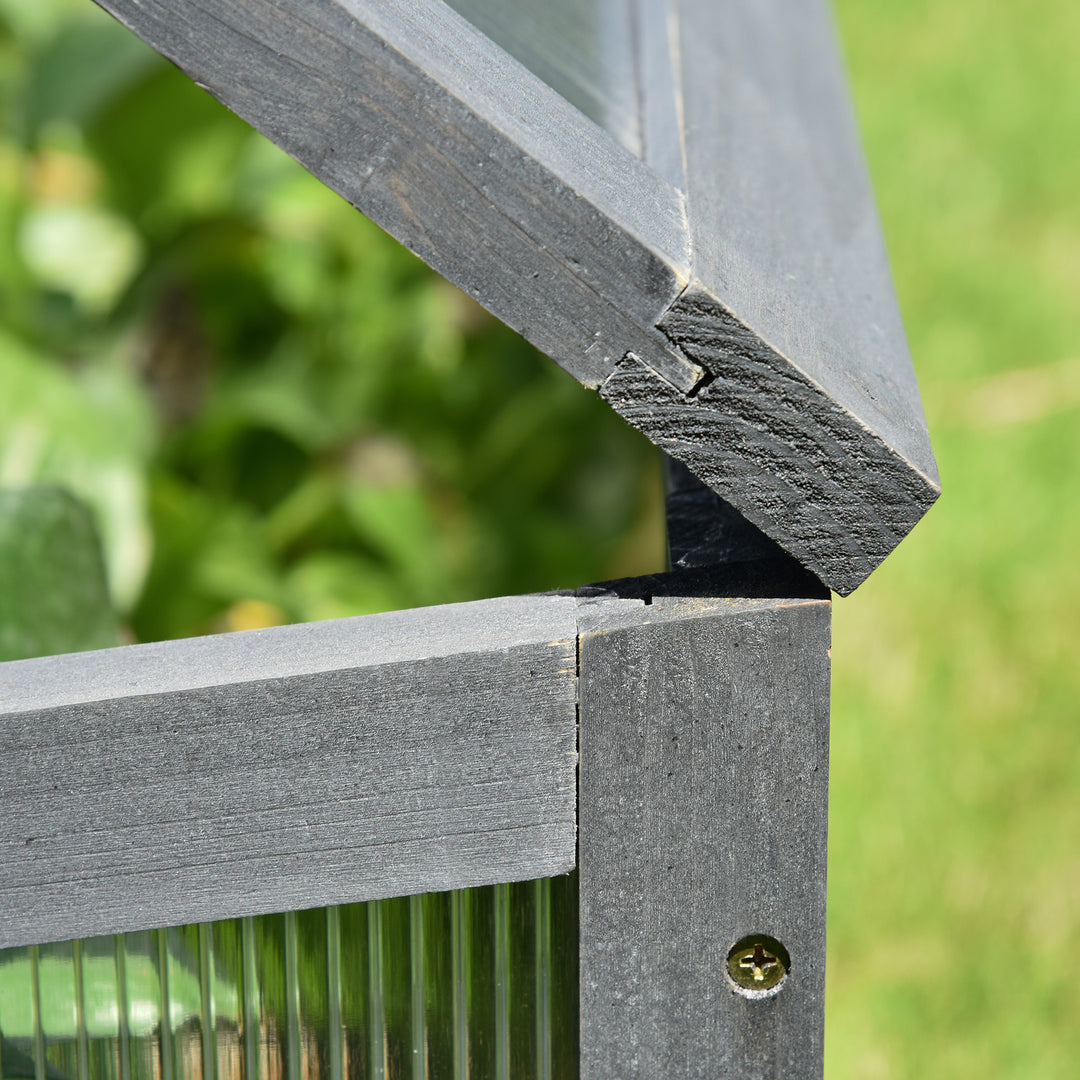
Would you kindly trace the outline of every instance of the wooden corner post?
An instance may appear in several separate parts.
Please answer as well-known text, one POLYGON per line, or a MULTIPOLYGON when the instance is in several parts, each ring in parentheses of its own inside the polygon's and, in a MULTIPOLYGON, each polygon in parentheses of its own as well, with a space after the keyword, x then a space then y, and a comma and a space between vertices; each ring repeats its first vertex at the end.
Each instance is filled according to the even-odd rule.
POLYGON ((671 574, 663 595, 599 602, 579 615, 580 729, 579 821, 581 1080, 644 1078, 818 1078, 822 1075, 831 603, 819 589, 787 589, 781 575, 773 575, 778 587, 753 590, 802 594, 739 600, 716 596, 752 579, 745 565, 707 571, 705 578, 671 574))

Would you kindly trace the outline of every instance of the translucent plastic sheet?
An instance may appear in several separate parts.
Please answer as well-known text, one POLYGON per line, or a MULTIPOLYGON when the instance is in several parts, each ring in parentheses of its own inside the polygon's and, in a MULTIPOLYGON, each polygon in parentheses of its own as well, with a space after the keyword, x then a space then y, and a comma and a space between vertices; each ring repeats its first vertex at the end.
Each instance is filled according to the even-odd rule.
POLYGON ((573 1078, 577 1071, 577 881, 574 876, 150 931, 0 951, 0 1080, 300 1080, 472 1078, 479 1080, 573 1078))

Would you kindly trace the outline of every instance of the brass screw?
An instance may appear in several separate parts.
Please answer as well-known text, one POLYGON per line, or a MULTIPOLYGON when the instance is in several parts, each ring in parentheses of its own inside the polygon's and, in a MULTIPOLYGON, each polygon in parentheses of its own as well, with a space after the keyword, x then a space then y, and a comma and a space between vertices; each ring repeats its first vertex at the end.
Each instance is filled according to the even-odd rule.
POLYGON ((776 990, 786 977, 790 966, 790 959, 784 946, 777 939, 764 935, 751 935, 743 938, 733 946, 728 955, 728 973, 736 989, 748 996, 772 996, 767 992, 776 990))

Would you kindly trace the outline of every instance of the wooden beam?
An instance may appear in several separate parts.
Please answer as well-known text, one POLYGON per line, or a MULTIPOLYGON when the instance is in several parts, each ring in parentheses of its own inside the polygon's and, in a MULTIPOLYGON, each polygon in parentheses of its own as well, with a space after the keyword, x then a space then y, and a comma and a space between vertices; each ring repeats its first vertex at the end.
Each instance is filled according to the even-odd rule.
POLYGON ((688 391, 702 374, 673 347, 654 325, 686 280, 688 254, 682 195, 441 0, 118 0, 97 0, 132 30, 412 250, 589 386, 599 385, 622 356, 631 351, 688 391))
POLYGON ((835 590, 845 594, 857 586, 913 526, 938 495, 937 474, 823 0, 603 0, 544 8, 455 0, 478 25, 436 0, 100 0, 108 10, 337 191, 577 377, 835 590))
POLYGON ((576 842, 576 602, 572 597, 536 595, 0 664, 0 947, 547 876, 573 868, 576 842))
POLYGON ((809 1080, 821 1077, 823 1036, 830 602, 822 599, 710 599, 676 594, 642 600, 601 598, 590 619, 583 608, 580 624, 581 713, 579 815, 581 1079, 757 1077, 809 1080), (748 989, 728 977, 729 950, 749 936, 781 943, 789 961, 786 978, 777 987, 755 990, 751 947, 748 989))
POLYGON ((836 591, 845 594, 856 588, 921 518, 940 493, 939 480, 825 0, 668 0, 686 164, 686 193, 692 255, 690 284, 658 321, 666 336, 707 372, 704 383, 689 395, 657 379, 645 366, 628 357, 600 390, 611 405, 836 591))

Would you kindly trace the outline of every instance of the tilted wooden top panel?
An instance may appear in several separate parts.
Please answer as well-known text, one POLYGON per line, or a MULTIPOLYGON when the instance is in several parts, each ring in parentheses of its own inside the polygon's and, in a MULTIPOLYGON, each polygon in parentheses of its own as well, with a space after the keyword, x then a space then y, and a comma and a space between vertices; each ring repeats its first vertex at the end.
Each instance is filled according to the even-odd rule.
POLYGON ((562 0, 542 19, 535 4, 464 0, 372 0, 96 0, 320 178, 567 369, 839 593, 851 592, 896 545, 938 496, 938 478, 824 0, 562 0))

